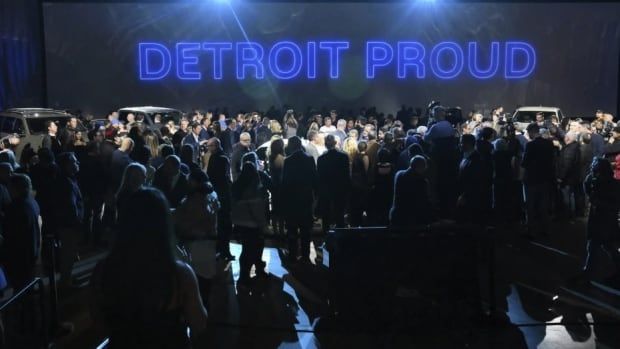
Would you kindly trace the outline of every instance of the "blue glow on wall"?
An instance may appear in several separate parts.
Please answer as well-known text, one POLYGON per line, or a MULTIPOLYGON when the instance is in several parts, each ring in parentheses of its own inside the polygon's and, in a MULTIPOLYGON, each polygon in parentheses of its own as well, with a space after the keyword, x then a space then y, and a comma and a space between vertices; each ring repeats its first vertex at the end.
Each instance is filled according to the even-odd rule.
POLYGON ((426 75, 425 65, 422 61, 425 56, 425 48, 420 42, 398 42, 398 78, 403 79, 407 78, 407 70, 414 69, 416 78, 420 79, 424 79, 426 75))
POLYGON ((393 57, 393 51, 392 47, 389 43, 381 41, 369 41, 366 45, 366 75, 367 79, 371 79, 375 78, 376 72, 376 68, 381 67, 385 67, 389 65, 392 61, 393 57))
POLYGON ((534 72, 536 65, 536 52, 533 46, 524 42, 507 42, 505 46, 505 79, 522 79, 528 77, 534 72), (524 62, 520 68, 517 60, 521 55, 521 62, 524 62))
POLYGON ((219 80, 223 79, 223 51, 230 51, 233 47, 232 43, 228 42, 211 42, 207 43, 203 43, 202 49, 209 52, 213 52, 213 77, 215 80, 219 80))
POLYGON ((169 50, 162 44, 145 42, 138 45, 139 57, 139 74, 141 80, 159 80, 167 76, 171 68, 171 55, 169 50), (154 61, 152 55, 160 56, 161 62, 159 68, 153 66, 150 62, 154 61))
POLYGON ((341 51, 348 49, 350 47, 350 43, 346 41, 330 41, 326 42, 324 41, 319 44, 320 49, 325 50, 329 52, 330 72, 330 78, 335 79, 339 78, 340 56, 341 51))
POLYGON ((300 47, 294 43, 289 41, 283 41, 275 44, 270 51, 269 56, 269 66, 272 73, 277 79, 291 79, 296 77, 300 73, 302 66, 302 51, 300 47), (290 67, 287 69, 282 67, 283 65, 281 61, 282 54, 288 52, 290 55, 291 60, 290 67))
POLYGON ((236 73, 237 79, 241 80, 246 78, 246 68, 253 68, 255 73, 254 77, 257 79, 264 79, 264 67, 262 62, 264 54, 263 48, 260 44, 251 42, 236 43, 236 73))
POLYGON ((430 55, 430 66, 435 76, 441 79, 452 79, 457 77, 463 69, 464 63, 464 54, 462 48, 457 43, 451 42, 441 42, 434 47, 430 55), (442 58, 448 58, 450 62, 447 68, 442 63, 442 58))
POLYGON ((488 68, 484 69, 481 69, 478 57, 478 43, 474 42, 469 42, 468 60, 469 70, 472 76, 478 79, 488 79, 493 77, 496 75, 499 68, 500 54, 500 42, 491 42, 491 49, 490 56, 488 60, 488 68))
POLYGON ((446 80, 462 77, 484 80, 493 78, 516 79, 526 79, 534 73, 537 62, 536 50, 531 44, 523 41, 512 41, 470 42, 462 44, 446 40, 429 46, 417 41, 405 41, 391 42, 375 40, 365 42, 365 46, 356 46, 345 40, 311 41, 303 43, 288 41, 280 41, 267 45, 255 42, 177 42, 173 48, 159 42, 142 42, 138 44, 138 74, 140 80, 159 80, 176 76, 180 80, 223 80, 228 71, 239 80, 250 78, 263 79, 267 76, 280 80, 328 78, 339 79, 341 67, 346 64, 349 56, 344 53, 356 49, 365 53, 365 71, 360 71, 367 79, 384 78, 411 79, 423 80, 428 78, 446 80), (203 74, 207 66, 211 66, 212 74, 203 74), (500 72, 501 65, 505 71, 500 72), (174 67, 175 73, 170 73, 174 67))
POLYGON ((177 69, 177 75, 180 80, 201 80, 202 74, 198 71, 196 71, 198 63, 199 63, 198 54, 201 49, 201 44, 197 42, 195 43, 176 43, 177 69))
POLYGON ((316 57, 317 55, 316 42, 311 41, 307 43, 307 75, 308 79, 315 79, 317 75, 317 68, 316 57))

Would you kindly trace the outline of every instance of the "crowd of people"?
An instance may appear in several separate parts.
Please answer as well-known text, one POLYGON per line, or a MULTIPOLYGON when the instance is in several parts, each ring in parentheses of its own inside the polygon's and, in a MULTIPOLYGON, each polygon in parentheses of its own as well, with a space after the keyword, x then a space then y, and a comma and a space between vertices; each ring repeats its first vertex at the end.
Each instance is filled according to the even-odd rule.
POLYGON ((378 113, 374 108, 339 114, 338 110, 297 113, 293 110, 230 114, 198 110, 163 124, 161 115, 154 115, 152 124, 132 113, 121 121, 117 112, 108 113, 104 126, 74 117, 64 126, 50 121, 41 148, 18 157, 9 148, 0 151, 0 209, 2 240, 0 262, 10 284, 17 289, 33 279, 37 258, 41 253, 41 235, 58 241, 56 259, 62 288, 71 288, 71 272, 80 245, 110 248, 109 256, 97 267, 93 280, 99 314, 114 347, 140 343, 148 337, 153 342, 168 340, 152 334, 176 333, 176 347, 185 347, 187 339, 179 318, 197 334, 205 328, 206 312, 216 259, 233 260, 229 245, 231 238, 242 242, 239 283, 249 282, 253 266, 258 278, 266 275, 262 254, 266 233, 287 240, 286 258, 292 263, 308 263, 314 223, 320 222, 324 233, 332 227, 389 226, 400 231, 446 219, 474 225, 527 225, 525 237, 532 239, 552 233, 552 218, 571 220, 588 215, 588 255, 583 270, 587 276, 596 265, 601 247, 620 269, 620 256, 614 244, 618 239, 620 160, 620 128, 607 113, 597 112, 593 121, 547 118, 542 112, 524 129, 504 116, 501 106, 487 115, 473 111, 458 121, 448 117, 446 109, 437 105, 426 115, 404 107, 395 115, 378 113), (125 325, 142 320, 141 332, 125 325))

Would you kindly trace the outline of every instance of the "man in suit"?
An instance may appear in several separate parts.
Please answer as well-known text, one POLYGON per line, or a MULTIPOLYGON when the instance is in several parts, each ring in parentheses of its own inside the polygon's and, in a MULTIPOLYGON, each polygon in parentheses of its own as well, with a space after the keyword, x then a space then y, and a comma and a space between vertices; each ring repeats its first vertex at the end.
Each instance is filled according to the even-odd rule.
POLYGON ((201 124, 202 126, 199 135, 199 140, 201 141, 205 141, 213 137, 214 135, 213 131, 210 128, 211 122, 211 118, 207 115, 202 119, 201 124))
MULTIPOLYGON (((305 150, 308 155, 312 156, 316 164, 317 160, 318 162, 318 157, 320 156, 319 151, 315 143, 319 142, 318 141, 318 132, 314 130, 310 130, 307 134, 308 143, 305 147, 305 150)), ((287 153, 290 154, 290 151, 287 153)))
POLYGON ((252 151, 253 151, 253 145, 251 142, 251 135, 246 132, 241 133, 239 142, 234 145, 231 157, 231 169, 233 182, 236 181, 241 171, 242 159, 243 155, 252 151))
POLYGON ((298 241, 297 234, 300 233, 301 237, 301 251, 300 255, 303 262, 309 262, 310 244, 310 234, 313 224, 313 210, 314 196, 316 192, 318 181, 316 166, 312 157, 304 152, 300 137, 295 136, 290 138, 288 142, 289 156, 285 158, 282 174, 282 182, 281 187, 284 194, 283 199, 284 216, 286 221, 289 246, 289 258, 293 261, 297 261, 298 249, 298 241))
POLYGON ((44 136, 42 142, 41 147, 50 149, 54 154, 56 156, 62 152, 62 145, 57 135, 58 128, 55 122, 51 121, 46 121, 46 125, 48 133, 44 136))
POLYGON ((338 228, 344 227, 344 214, 351 186, 351 179, 348 155, 336 148, 337 141, 334 135, 327 135, 325 139, 325 145, 328 151, 320 156, 317 163, 318 181, 318 207, 322 220, 322 225, 324 234, 328 231, 330 224, 335 223, 338 228))
POLYGON ((580 145, 577 139, 577 132, 567 132, 564 138, 565 145, 560 152, 558 163, 558 173, 557 178, 561 193, 564 212, 570 220, 574 218, 578 204, 579 198, 579 187, 581 186, 580 175, 580 145), (574 207, 570 204, 574 202, 574 207))
POLYGON ((272 136, 272 132, 269 127, 270 122, 269 118, 265 117, 256 129, 255 131, 256 137, 256 141, 257 147, 267 142, 271 139, 272 136))
POLYGON ((29 177, 23 174, 13 174, 9 180, 9 187, 11 202, 6 209, 6 219, 3 219, 3 236, 4 240, 1 246, 0 261, 3 265, 9 282, 14 290, 18 290, 32 281, 35 275, 35 269, 41 246, 41 234, 38 222, 39 216, 39 207, 33 197, 32 192, 32 186, 29 177))
POLYGON ((217 213, 217 219, 218 223, 217 227, 218 233, 217 250, 219 257, 224 259, 233 260, 234 258, 230 252, 229 244, 232 231, 231 203, 232 199, 231 192, 231 185, 230 162, 223 150, 219 138, 212 138, 207 141, 208 153, 207 174, 216 192, 221 205, 220 209, 217 213))
POLYGON ((371 186, 374 184, 375 172, 374 170, 376 166, 377 162, 377 155, 380 148, 380 145, 377 140, 377 135, 375 130, 368 131, 367 153, 369 160, 368 182, 371 186))
POLYGON ((226 127, 222 129, 220 135, 218 136, 220 141, 221 147, 224 153, 229 157, 232 153, 232 148, 233 144, 235 144, 234 140, 235 136, 235 130, 231 128, 235 126, 232 119, 226 119, 225 122, 226 127))
POLYGON ((458 180, 459 196, 457 201, 458 215, 459 220, 464 222, 483 223, 485 218, 489 214, 490 206, 490 197, 482 194, 490 191, 491 183, 487 181, 486 175, 484 175, 486 167, 480 154, 475 148, 476 144, 476 140, 473 135, 467 134, 461 137, 460 145, 462 150, 462 159, 459 166, 458 180))
POLYGON ((202 130, 202 126, 196 122, 191 125, 191 130, 183 139, 181 145, 189 145, 193 148, 194 158, 193 160, 196 161, 198 156, 200 153, 200 146, 207 141, 205 140, 201 140, 200 135, 202 130))
POLYGON ((81 230, 84 213, 84 207, 81 193, 77 183, 76 177, 79 171, 79 163, 74 153, 61 153, 57 158, 60 173, 54 186, 54 200, 52 209, 53 223, 54 231, 57 239, 61 242, 59 256, 59 269, 61 276, 60 282, 62 287, 66 288, 71 285, 71 272, 77 253, 77 246, 78 240, 81 235, 81 230))
POLYGON ((188 188, 188 184, 186 176, 181 171, 181 160, 175 155, 170 155, 165 159, 163 164, 156 170, 153 182, 153 187, 160 189, 167 199, 171 208, 176 208, 187 194, 188 188))
POLYGON ((416 155, 410 161, 409 167, 405 170, 398 171, 395 177, 393 203, 390 212, 390 225, 394 227, 411 227, 422 224, 430 224, 434 219, 434 214, 429 195, 429 184, 425 175, 427 167, 426 158, 420 155, 416 155))
POLYGON ((541 234, 545 235, 548 233, 550 204, 549 198, 555 178, 555 166, 554 161, 555 147, 551 141, 542 137, 540 133, 540 128, 535 122, 527 126, 526 131, 530 140, 526 145, 521 165, 524 169, 524 174, 523 178, 525 199, 527 215, 528 238, 532 238, 534 234, 541 234))

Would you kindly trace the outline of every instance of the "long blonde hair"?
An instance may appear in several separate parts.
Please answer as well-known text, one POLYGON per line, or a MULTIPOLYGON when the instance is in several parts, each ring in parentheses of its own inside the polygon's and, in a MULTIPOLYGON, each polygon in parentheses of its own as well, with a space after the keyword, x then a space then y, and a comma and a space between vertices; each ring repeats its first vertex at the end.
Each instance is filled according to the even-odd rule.
POLYGON ((358 152, 357 140, 355 138, 351 137, 347 137, 344 141, 343 143, 343 147, 342 148, 344 152, 348 154, 349 158, 350 163, 358 152))
POLYGON ((152 157, 153 158, 157 157, 159 154, 159 140, 157 136, 153 133, 150 133, 145 136, 145 142, 149 149, 152 157))
POLYGON ((276 120, 271 120, 270 123, 270 127, 269 127, 273 134, 282 134, 282 127, 280 123, 276 120))

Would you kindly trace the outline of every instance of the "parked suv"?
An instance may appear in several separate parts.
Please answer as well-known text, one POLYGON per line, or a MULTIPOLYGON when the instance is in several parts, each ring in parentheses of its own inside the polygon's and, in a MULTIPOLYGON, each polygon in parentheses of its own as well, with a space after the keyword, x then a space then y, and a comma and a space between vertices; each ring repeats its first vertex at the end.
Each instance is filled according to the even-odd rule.
POLYGON ((554 117, 560 125, 565 117, 564 116, 559 108, 555 107, 533 106, 525 106, 517 109, 513 115, 512 120, 519 130, 524 130, 531 123, 536 121, 536 113, 542 112, 546 121, 550 122, 554 117))
POLYGON ((162 107, 148 106, 142 106, 140 107, 128 107, 119 109, 118 112, 120 121, 127 122, 127 115, 131 113, 135 116, 137 122, 142 122, 146 127, 151 129, 154 127, 156 115, 160 115, 162 125, 164 125, 171 120, 178 124, 183 115, 182 111, 175 109, 162 107))
POLYGON ((73 115, 58 110, 39 108, 15 108, 0 112, 0 141, 4 142, 11 139, 11 144, 16 143, 15 138, 19 139, 13 149, 17 158, 19 159, 24 148, 28 145, 36 151, 40 148, 43 138, 47 133, 47 129, 46 125, 47 121, 54 121, 60 129, 64 128, 68 121, 73 115))

